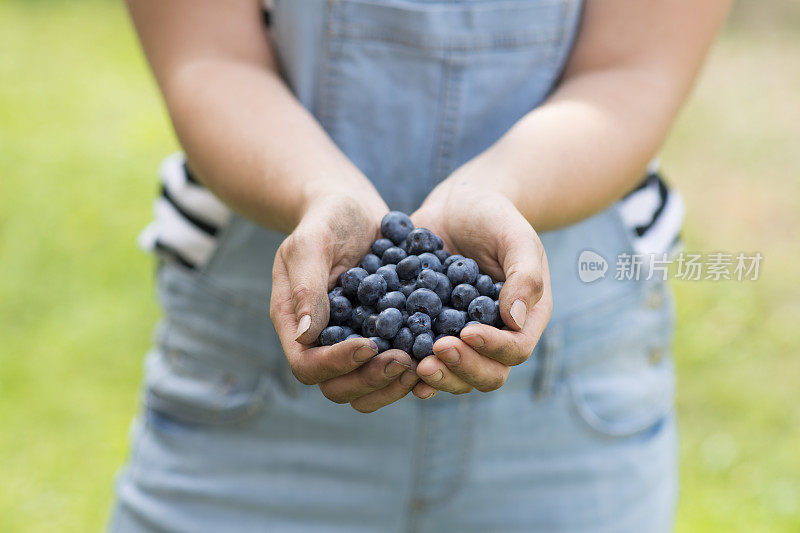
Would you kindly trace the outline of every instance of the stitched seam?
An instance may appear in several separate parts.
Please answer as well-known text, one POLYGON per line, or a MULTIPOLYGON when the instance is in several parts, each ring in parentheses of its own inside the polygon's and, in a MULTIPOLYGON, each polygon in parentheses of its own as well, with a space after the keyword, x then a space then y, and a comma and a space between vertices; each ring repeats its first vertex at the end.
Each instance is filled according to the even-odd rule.
POLYGON ((428 412, 428 405, 422 404, 420 407, 420 414, 419 429, 417 433, 417 444, 416 448, 417 452, 414 461, 414 473, 412 478, 409 510, 406 531, 412 533, 418 529, 419 516, 424 507, 424 503, 417 495, 421 486, 422 480, 422 468, 425 460, 426 448, 426 444, 429 433, 428 412))
POLYGON ((438 495, 421 501, 421 508, 426 509, 432 506, 444 504, 453 499, 464 485, 469 473, 468 463, 474 448, 474 437, 475 421, 477 417, 474 412, 476 398, 466 395, 459 399, 460 404, 459 409, 468 411, 465 413, 458 414, 464 418, 462 425, 463 432, 461 436, 465 441, 464 445, 460 447, 456 470, 448 480, 444 487, 438 495))
POLYGON ((553 395, 558 374, 559 364, 562 352, 563 338, 562 328, 558 325, 548 328, 548 333, 544 343, 543 350, 537 371, 536 370, 534 381, 534 396, 536 400, 543 400, 549 398, 553 395))
POLYGON ((528 46, 559 43, 565 31, 561 28, 554 30, 550 29, 521 33, 517 35, 502 35, 479 37, 473 35, 461 37, 457 36, 444 39, 434 39, 427 35, 410 33, 402 33, 391 28, 377 28, 352 25, 343 25, 340 30, 329 33, 329 37, 357 41, 376 41, 408 46, 415 49, 432 50, 471 51, 513 49, 528 46))
POLYGON ((322 60, 323 72, 320 77, 319 98, 319 116, 320 122, 331 138, 335 138, 336 96, 340 80, 339 72, 335 65, 333 48, 336 31, 336 23, 339 7, 335 0, 327 0, 327 5, 325 27, 325 40, 322 60))
MULTIPOLYGON (((353 4, 360 4, 366 7, 380 7, 386 9, 394 9, 400 12, 409 12, 409 10, 418 10, 425 14, 431 14, 453 12, 457 12, 459 6, 446 5, 442 4, 414 5, 410 8, 402 9, 403 2, 388 2, 385 0, 348 0, 353 4)), ((556 4, 564 0, 539 0, 536 6, 532 7, 524 0, 494 0, 486 4, 475 4, 469 8, 476 13, 492 11, 496 9, 518 9, 526 6, 530 9, 540 10, 556 4)))
POLYGON ((448 57, 443 65, 444 75, 444 82, 442 94, 440 128, 438 133, 437 152, 434 162, 434 169, 431 177, 434 182, 429 184, 429 189, 444 179, 452 169, 455 146, 455 134, 459 109, 459 92, 461 73, 454 63, 452 57, 448 57))

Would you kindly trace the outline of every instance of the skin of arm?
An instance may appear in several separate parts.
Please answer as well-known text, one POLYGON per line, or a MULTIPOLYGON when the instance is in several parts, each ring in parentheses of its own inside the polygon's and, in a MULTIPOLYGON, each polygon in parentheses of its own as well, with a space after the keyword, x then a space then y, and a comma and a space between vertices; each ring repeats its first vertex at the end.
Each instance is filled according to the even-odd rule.
POLYGON ((296 99, 280 76, 273 48, 262 22, 259 2, 252 0, 171 0, 167 2, 148 0, 128 0, 128 7, 155 77, 161 89, 176 133, 194 170, 206 186, 238 212, 267 227, 289 233, 298 225, 309 204, 319 198, 343 195, 355 190, 380 212, 385 205, 369 181, 334 144, 310 114, 296 99))
POLYGON ((460 339, 445 337, 434 345, 434 356, 421 361, 416 372, 428 386, 454 393, 494 390, 504 383, 511 367, 528 359, 549 318, 552 307, 545 253, 535 231, 553 230, 584 219, 611 205, 637 185, 648 162, 658 150, 692 86, 710 46, 729 9, 730 0, 587 0, 577 43, 559 85, 545 103, 527 114, 490 148, 462 166, 436 188, 412 217, 417 222, 436 229, 450 249, 477 259, 484 271, 507 279, 500 297, 500 312, 510 331, 502 331, 478 324, 463 329, 460 339))
POLYGON ((276 252, 269 313, 295 377, 306 385, 317 384, 325 396, 338 403, 348 403, 359 411, 370 412, 402 398, 419 382, 412 357, 398 349, 377 354, 377 344, 367 339, 353 339, 330 346, 316 347, 312 345, 329 320, 328 291, 340 273, 358 263, 379 233, 379 222, 388 209, 371 183, 335 145, 309 112, 297 101, 279 74, 273 48, 262 23, 260 3, 256 0, 127 0, 129 11, 164 99, 177 135, 194 172, 205 185, 238 213, 268 228, 290 233, 276 252))

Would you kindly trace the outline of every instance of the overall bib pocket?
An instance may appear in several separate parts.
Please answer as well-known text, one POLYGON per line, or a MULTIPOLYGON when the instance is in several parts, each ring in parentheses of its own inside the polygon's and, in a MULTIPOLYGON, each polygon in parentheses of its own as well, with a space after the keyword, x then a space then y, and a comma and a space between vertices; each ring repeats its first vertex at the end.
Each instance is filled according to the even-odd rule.
POLYGON ((549 94, 569 50, 580 3, 576 0, 518 0, 498 2, 444 2, 332 0, 327 5, 316 109, 319 120, 339 147, 372 181, 391 208, 413 212, 432 188, 461 164, 486 149, 549 94))

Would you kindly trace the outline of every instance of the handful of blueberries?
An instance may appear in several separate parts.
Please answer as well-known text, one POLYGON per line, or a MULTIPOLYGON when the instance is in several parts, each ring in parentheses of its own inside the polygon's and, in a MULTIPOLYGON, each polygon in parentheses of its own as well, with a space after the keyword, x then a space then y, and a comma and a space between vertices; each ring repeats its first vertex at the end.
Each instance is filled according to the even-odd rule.
POLYGON ((445 335, 458 336, 466 325, 481 323, 500 328, 504 325, 500 316, 498 299, 503 282, 495 282, 487 275, 481 274, 475 260, 456 254, 452 255, 444 250, 442 239, 426 228, 415 228, 410 218, 402 212, 392 211, 381 220, 382 237, 375 241, 358 267, 352 268, 341 274, 336 287, 329 293, 330 307, 329 325, 319 334, 320 345, 331 345, 352 338, 367 337, 376 343, 380 352, 393 348, 403 350, 419 360, 431 354, 434 342, 445 335))

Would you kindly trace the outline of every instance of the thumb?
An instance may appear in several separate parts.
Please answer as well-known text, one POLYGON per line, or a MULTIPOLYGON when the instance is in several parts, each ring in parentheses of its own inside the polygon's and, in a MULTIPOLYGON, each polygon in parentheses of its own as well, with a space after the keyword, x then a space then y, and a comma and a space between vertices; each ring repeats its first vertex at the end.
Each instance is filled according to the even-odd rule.
POLYGON ((499 296, 500 313, 504 323, 514 330, 522 330, 526 323, 529 313, 542 298, 549 283, 549 278, 544 250, 535 232, 528 225, 529 231, 519 231, 507 236, 502 242, 504 249, 502 264, 506 278, 499 296))
POLYGON ((295 239, 295 243, 290 248, 284 258, 290 291, 289 295, 296 319, 297 328, 294 336, 295 340, 303 344, 312 344, 327 325, 329 318, 329 302, 327 292, 330 267, 325 261, 326 255, 320 247, 314 246, 312 241, 304 239, 295 239))

